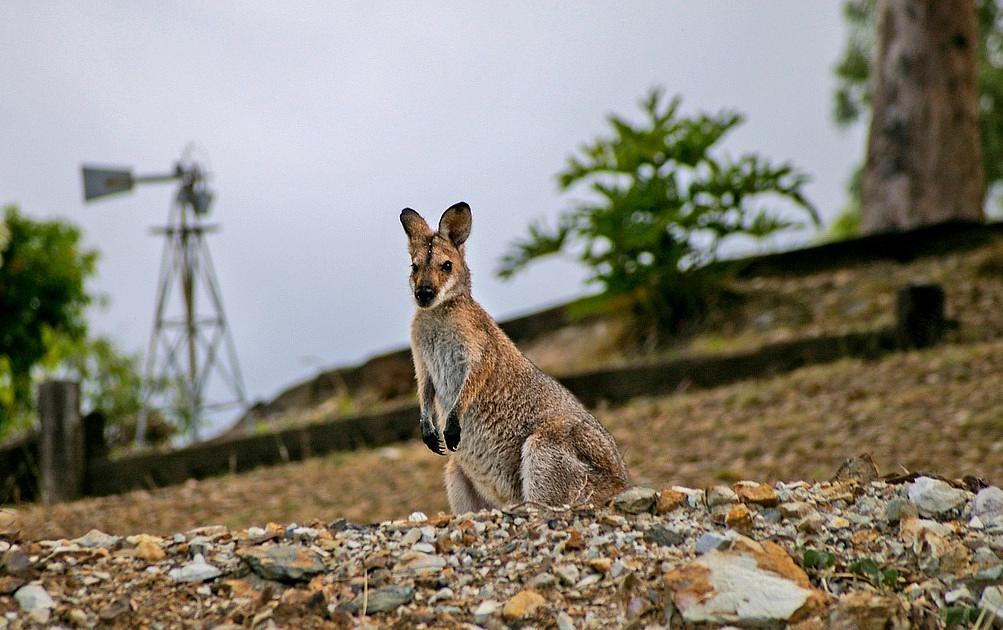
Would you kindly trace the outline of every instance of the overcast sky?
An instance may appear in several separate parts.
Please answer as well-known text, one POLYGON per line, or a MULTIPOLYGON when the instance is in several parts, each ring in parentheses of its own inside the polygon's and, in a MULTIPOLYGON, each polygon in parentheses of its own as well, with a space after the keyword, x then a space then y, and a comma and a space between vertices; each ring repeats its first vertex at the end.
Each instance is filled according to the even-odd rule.
POLYGON ((94 289, 108 296, 110 305, 92 312, 92 327, 132 352, 145 349, 152 321, 155 283, 162 242, 147 230, 165 219, 173 189, 162 185, 84 206, 79 171, 82 161, 133 166, 141 173, 168 170, 186 144, 194 140, 208 158, 217 198, 211 215, 224 229, 209 240, 249 394, 263 399, 325 367, 348 363, 405 344, 412 305, 407 287, 408 260, 398 214, 403 206, 415 207, 434 225, 443 209, 461 199, 471 204, 475 223, 468 247, 476 297, 497 318, 528 312, 582 293, 582 271, 567 261, 539 263, 509 283, 491 274, 506 245, 535 217, 554 215, 571 201, 557 192, 554 176, 574 148, 605 131, 604 116, 611 111, 633 115, 638 98, 653 84, 683 96, 685 112, 737 108, 749 117, 724 145, 733 156, 752 149, 776 160, 791 160, 814 177, 807 191, 825 218, 834 216, 844 204, 846 175, 862 154, 862 129, 843 133, 831 123, 832 68, 844 38, 839 1, 505 2, 148 2, 104 0, 100 2, 4 2, 0 7, 0 203, 17 203, 30 217, 62 217, 83 226, 86 242, 102 252, 94 289))

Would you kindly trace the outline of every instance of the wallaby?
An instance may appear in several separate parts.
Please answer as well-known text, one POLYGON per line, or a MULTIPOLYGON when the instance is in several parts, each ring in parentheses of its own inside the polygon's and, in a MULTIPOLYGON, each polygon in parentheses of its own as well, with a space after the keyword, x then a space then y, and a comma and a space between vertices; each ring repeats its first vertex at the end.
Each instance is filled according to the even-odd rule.
POLYGON ((435 233, 417 212, 407 207, 399 216, 407 235, 411 264, 410 285, 417 307, 411 326, 411 345, 417 382, 422 440, 435 454, 446 455, 443 444, 453 453, 446 465, 445 482, 450 509, 457 514, 529 501, 550 506, 605 501, 628 486, 627 470, 613 438, 567 389, 537 368, 516 346, 472 297, 470 271, 466 263, 464 244, 471 232, 471 208, 462 201, 445 210, 435 233), (441 437, 436 417, 445 424, 441 437))

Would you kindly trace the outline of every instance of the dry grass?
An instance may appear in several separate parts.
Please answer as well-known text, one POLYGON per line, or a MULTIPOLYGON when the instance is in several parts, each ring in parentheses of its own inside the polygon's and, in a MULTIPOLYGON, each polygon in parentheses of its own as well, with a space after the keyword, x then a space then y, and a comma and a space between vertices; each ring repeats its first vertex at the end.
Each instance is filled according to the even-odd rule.
MULTIPOLYGON (((787 375, 719 388, 636 401, 625 406, 597 411, 620 443, 635 481, 658 486, 672 484, 699 486, 745 478, 765 480, 828 478, 845 458, 869 450, 885 472, 901 466, 953 476, 972 474, 1000 483, 1003 479, 1003 340, 966 346, 950 345, 926 351, 894 355, 877 362, 844 361, 833 365, 809 367, 787 375)), ((239 528, 269 522, 302 522, 342 517, 362 523, 402 517, 417 509, 431 514, 447 508, 441 479, 443 460, 416 441, 391 448, 344 454, 146 492, 86 500, 52 507, 29 506, 22 514, 26 532, 32 538, 80 535, 92 527, 115 533, 145 532, 170 533, 213 522, 239 528)))

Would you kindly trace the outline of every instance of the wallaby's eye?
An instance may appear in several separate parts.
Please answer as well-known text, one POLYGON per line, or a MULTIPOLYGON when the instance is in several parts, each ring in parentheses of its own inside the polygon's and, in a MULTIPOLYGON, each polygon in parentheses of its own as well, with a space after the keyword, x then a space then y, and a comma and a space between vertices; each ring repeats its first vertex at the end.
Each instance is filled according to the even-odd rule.
POLYGON ((441 264, 441 267, 442 271, 449 273, 452 269, 452 262, 447 260, 441 264))
POLYGON ((418 269, 418 265, 413 263, 411 265, 411 271, 412 273, 416 273, 418 269))

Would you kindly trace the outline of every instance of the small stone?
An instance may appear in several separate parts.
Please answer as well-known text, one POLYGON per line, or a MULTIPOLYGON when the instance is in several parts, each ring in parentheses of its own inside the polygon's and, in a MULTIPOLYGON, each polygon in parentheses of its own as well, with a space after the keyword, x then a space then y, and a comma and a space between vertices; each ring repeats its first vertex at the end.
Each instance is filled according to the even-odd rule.
POLYGON ((565 611, 560 611, 557 615, 555 620, 558 630, 575 630, 575 627, 573 621, 569 615, 565 611))
POLYGON ((528 585, 536 589, 543 590, 553 587, 557 582, 557 578, 550 573, 544 572, 535 576, 529 581, 528 585))
POLYGON ((609 573, 612 565, 612 560, 608 558, 597 558, 588 561, 589 567, 598 572, 604 574, 609 573))
POLYGON ((531 617, 539 607, 545 603, 545 599, 539 594, 532 590, 523 590, 512 597, 506 602, 503 608, 502 613, 503 618, 510 620, 517 620, 531 617))
POLYGON ((753 514, 746 505, 740 503, 733 506, 726 515, 725 522, 728 527, 741 531, 750 531, 753 526, 753 514))
POLYGON ((431 544, 422 542, 412 545, 411 549, 415 552, 430 554, 435 553, 435 546, 431 544))
POLYGON ((421 573, 434 572, 440 570, 446 566, 446 561, 443 557, 436 555, 432 555, 420 552, 409 552, 401 556, 400 560, 395 569, 417 573, 421 573))
POLYGON ((995 486, 989 486, 979 491, 975 498, 972 511, 974 516, 979 517, 982 522, 985 523, 999 520, 1003 520, 1003 490, 995 486))
POLYGON ((718 485, 710 488, 707 492, 706 498, 708 507, 712 508, 717 506, 728 505, 739 501, 738 495, 729 487, 725 485, 718 485))
POLYGON ((918 477, 908 488, 908 498, 915 505, 922 516, 936 516, 961 507, 967 501, 968 493, 962 490, 956 489, 946 482, 928 477, 918 477))
POLYGON ((420 529, 416 527, 409 530, 403 537, 401 540, 401 546, 409 547, 419 542, 422 537, 422 533, 420 529))
POLYGON ((944 599, 946 603, 952 604, 959 601, 964 602, 974 602, 974 598, 970 590, 966 586, 962 586, 944 594, 944 599))
POLYGON ((89 548, 103 548, 107 549, 116 545, 121 539, 121 537, 107 534, 96 529, 91 529, 87 534, 71 541, 80 547, 89 548))
POLYGON ((563 583, 570 586, 575 584, 578 581, 580 573, 578 568, 572 564, 561 564, 554 567, 554 572, 563 583))
MULTIPOLYGON (((389 586, 368 592, 365 610, 367 615, 391 611, 402 605, 411 601, 414 595, 414 589, 409 587, 389 586)), ((353 612, 362 611, 365 597, 361 592, 349 605, 353 612)))
POLYGON ((774 507, 779 503, 776 491, 769 485, 764 483, 751 485, 745 484, 736 484, 733 488, 741 501, 766 507, 774 507))
POLYGON ((687 504, 687 495, 683 493, 667 487, 660 492, 655 511, 659 514, 664 514, 683 507, 687 504))
POLYGON ((996 619, 1003 619, 1003 586, 989 586, 983 590, 979 604, 980 608, 995 615, 996 619))
POLYGON ((201 554, 197 554, 193 561, 179 568, 173 569, 168 572, 169 577, 176 582, 180 583, 201 582, 215 578, 222 574, 220 569, 206 562, 204 558, 201 554))
POLYGON ((704 554, 716 549, 719 549, 728 545, 733 540, 729 537, 713 533, 704 533, 696 541, 695 549, 697 554, 704 554))
POLYGON ((814 534, 822 532, 824 528, 825 522, 822 516, 817 513, 811 513, 801 519, 797 525, 797 529, 805 533, 814 534))
POLYGON ((614 579, 618 578, 622 575, 628 571, 627 566, 623 562, 618 559, 613 562, 610 568, 609 572, 609 576, 614 579))
POLYGON ((685 536, 678 532, 667 527, 658 525, 648 528, 644 533, 644 540, 650 543, 663 546, 676 546, 685 543, 685 536))
POLYGON ((452 599, 455 595, 454 591, 448 587, 444 587, 435 592, 429 599, 429 603, 433 604, 438 601, 447 600, 452 599))
POLYGON ((884 512, 884 520, 890 523, 894 523, 898 522, 904 518, 918 516, 918 511, 912 503, 900 497, 895 497, 887 502, 884 512))
POLYGON ((706 493, 703 490, 690 488, 682 486, 672 486, 671 490, 684 494, 687 498, 687 506, 691 508, 698 508, 705 505, 705 497, 706 493))
POLYGON ((142 541, 135 547, 134 554, 138 557, 149 562, 155 562, 165 558, 165 553, 161 547, 155 543, 148 541, 142 541))
POLYGON ((600 575, 595 573, 590 573, 577 582, 574 586, 575 589, 580 591, 597 583, 602 579, 600 575))
POLYGON ((254 572, 264 578, 285 582, 306 581, 312 576, 323 571, 325 566, 321 558, 316 552, 301 546, 288 544, 277 544, 264 547, 254 547, 242 551, 237 555, 246 562, 254 572))
POLYGON ((30 558, 19 549, 6 552, 0 559, 0 567, 7 575, 27 580, 32 579, 34 572, 34 566, 30 558))
POLYGON ((851 525, 850 521, 845 518, 839 516, 835 516, 830 518, 828 524, 829 529, 838 530, 849 528, 851 525))
POLYGON ((51 610, 55 607, 55 602, 41 584, 35 583, 30 583, 17 590, 14 597, 22 611, 26 612, 35 621, 43 624, 48 622, 51 610))
POLYGON ((414 522, 424 522, 428 520, 427 514, 419 511, 415 511, 410 514, 407 521, 414 522))
POLYGON ((809 503, 805 502, 790 502, 780 504, 779 507, 780 514, 785 518, 790 519, 795 519, 802 518, 816 509, 809 503))
POLYGON ((92 626, 85 612, 78 608, 72 608, 67 613, 67 620, 74 626, 81 628, 92 626))
POLYGON ((764 521, 770 524, 776 524, 781 522, 782 518, 780 510, 773 508, 766 508, 761 511, 760 515, 764 521))
POLYGON ((493 600, 484 600, 474 609, 473 614, 475 618, 482 618, 487 617, 493 614, 503 606, 500 602, 493 600))
POLYGON ((841 597, 837 603, 830 612, 828 620, 828 627, 839 628, 906 628, 910 626, 906 612, 896 598, 864 592, 851 592, 841 597))
POLYGON ((655 506, 657 499, 657 493, 654 489, 637 486, 628 489, 619 494, 613 499, 613 503, 616 508, 622 512, 630 514, 638 514, 650 512, 655 506))

